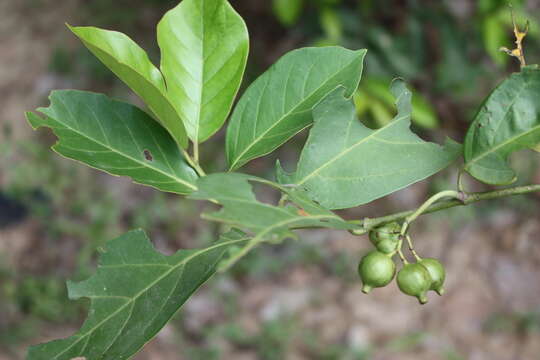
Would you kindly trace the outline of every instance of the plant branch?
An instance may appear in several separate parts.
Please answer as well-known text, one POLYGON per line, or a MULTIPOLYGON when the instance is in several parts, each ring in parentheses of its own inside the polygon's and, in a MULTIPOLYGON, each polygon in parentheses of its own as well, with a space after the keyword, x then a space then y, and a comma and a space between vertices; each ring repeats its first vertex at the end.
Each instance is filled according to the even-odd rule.
MULTIPOLYGON (((422 214, 427 214, 455 207, 467 205, 481 201, 536 192, 540 192, 540 184, 533 184, 529 185, 515 187, 485 192, 471 193, 466 194, 462 200, 451 200, 438 203, 431 205, 422 212, 422 214)), ((359 225, 358 229, 350 231, 355 235, 362 235, 367 233, 371 229, 386 223, 402 220, 414 214, 418 209, 405 211, 381 217, 373 218, 367 218, 363 220, 354 222, 359 225)))

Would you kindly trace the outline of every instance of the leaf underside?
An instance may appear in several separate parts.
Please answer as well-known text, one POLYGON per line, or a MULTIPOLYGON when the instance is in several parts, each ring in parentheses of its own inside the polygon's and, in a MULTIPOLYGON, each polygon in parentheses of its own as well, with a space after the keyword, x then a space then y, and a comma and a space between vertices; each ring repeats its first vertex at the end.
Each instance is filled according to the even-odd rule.
POLYGON ((116 176, 129 176, 137 183, 150 186, 163 191, 181 194, 188 194, 195 190, 197 175, 184 161, 177 145, 168 132, 143 111, 130 104, 111 99, 104 95, 88 92, 72 90, 53 91, 50 97, 51 107, 38 109, 45 117, 38 116, 34 113, 27 113, 27 118, 33 128, 50 127, 58 138, 58 142, 52 147, 56 152, 68 158, 80 161, 92 167, 116 176))
POLYGON ((518 178, 508 163, 508 156, 513 152, 524 149, 536 147, 540 142, 540 70, 536 65, 523 68, 520 73, 515 73, 501 83, 488 97, 473 121, 465 138, 464 151, 465 162, 464 169, 475 178, 485 183, 495 185, 505 185, 513 183, 518 178))
POLYGON ((184 120, 189 137, 194 141, 201 142, 207 139, 222 126, 231 109, 233 101, 240 86, 248 57, 249 41, 248 33, 245 23, 226 0, 183 0, 177 7, 165 14, 157 29, 158 42, 161 49, 161 69, 167 81, 168 95, 177 111, 184 120))
POLYGON ((219 241, 207 248, 194 250, 182 250, 171 256, 165 256, 155 250, 143 231, 137 229, 109 242, 101 254, 96 274, 87 280, 79 283, 68 282, 68 291, 70 299, 89 298, 91 302, 88 318, 77 333, 69 338, 57 340, 31 347, 27 356, 27 360, 68 360, 80 357, 90 360, 117 360, 128 359, 157 334, 160 330, 190 296, 209 278, 213 275, 220 260, 231 247, 242 245, 248 239, 239 232, 231 232, 221 237, 219 241))
POLYGON ((229 164, 231 170, 237 169, 250 160, 270 153, 300 131, 312 123, 311 109, 316 104, 337 86, 344 86, 349 98, 357 88, 362 72, 365 50, 353 51, 338 47, 324 47, 322 48, 305 48, 292 51, 284 56, 254 82, 246 91, 233 111, 226 137, 226 151, 229 164))
POLYGON ((159 121, 169 132, 182 149, 187 147, 187 135, 182 120, 167 97, 167 91, 165 81, 159 69, 155 67, 149 59, 145 51, 138 46, 135 42, 123 33, 105 30, 94 27, 68 27, 96 57, 135 92, 146 104, 159 121))
POLYGON ((396 191, 436 173, 446 167, 458 157, 462 147, 449 139, 444 146, 424 141, 410 130, 411 116, 411 93, 402 80, 394 80, 391 90, 395 97, 398 113, 392 122, 381 128, 374 130, 368 128, 358 121, 353 102, 344 97, 344 88, 337 88, 313 109, 314 124, 300 157, 296 172, 287 175, 278 164, 278 182, 285 184, 293 184, 306 190, 309 196, 320 205, 329 209, 337 209, 348 208, 364 204, 396 191))

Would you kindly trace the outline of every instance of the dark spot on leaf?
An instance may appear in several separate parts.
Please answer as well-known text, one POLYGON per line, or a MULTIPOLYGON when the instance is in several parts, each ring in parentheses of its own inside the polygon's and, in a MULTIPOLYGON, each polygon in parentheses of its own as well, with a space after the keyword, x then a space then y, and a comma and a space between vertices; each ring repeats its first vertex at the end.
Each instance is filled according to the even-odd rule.
POLYGON ((145 149, 144 152, 145 159, 149 161, 153 161, 153 159, 152 155, 149 150, 145 149))

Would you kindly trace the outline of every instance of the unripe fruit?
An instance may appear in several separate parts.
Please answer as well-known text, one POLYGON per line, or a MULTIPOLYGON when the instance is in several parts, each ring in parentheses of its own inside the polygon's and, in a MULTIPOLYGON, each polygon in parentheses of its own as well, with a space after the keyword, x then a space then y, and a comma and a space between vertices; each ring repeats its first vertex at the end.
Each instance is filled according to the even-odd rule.
POLYGON ((427 269, 431 279, 430 290, 436 291, 438 295, 444 295, 444 290, 443 285, 445 278, 445 270, 442 264, 438 260, 431 258, 424 258, 419 263, 427 269))
POLYGON ((396 266, 390 257, 381 252, 374 250, 363 257, 358 266, 358 272, 363 283, 362 291, 367 294, 374 288, 383 287, 390 283, 394 277, 396 270, 396 266))
POLYGON ((400 228, 399 224, 395 223, 386 224, 380 227, 374 229, 370 231, 369 236, 370 240, 375 247, 380 251, 386 254, 392 253, 396 251, 399 240, 400 228))
POLYGON ((402 292, 408 295, 417 297, 420 303, 423 304, 427 303, 427 299, 426 292, 430 289, 431 281, 430 274, 426 268, 418 263, 413 264, 407 264, 398 272, 397 281, 398 286, 402 292))
POLYGON ((385 254, 389 254, 393 253, 397 250, 398 242, 391 240, 383 240, 376 244, 376 249, 385 254))

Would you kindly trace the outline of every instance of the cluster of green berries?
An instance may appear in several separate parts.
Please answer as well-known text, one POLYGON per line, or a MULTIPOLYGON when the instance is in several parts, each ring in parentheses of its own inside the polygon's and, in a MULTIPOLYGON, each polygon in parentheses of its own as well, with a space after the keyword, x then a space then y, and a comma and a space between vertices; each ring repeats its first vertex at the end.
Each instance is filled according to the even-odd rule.
MULTIPOLYGON (((383 287, 387 285, 392 281, 396 274, 396 266, 392 258, 399 250, 403 242, 403 238, 400 234, 400 225, 396 223, 391 223, 370 231, 369 238, 376 249, 370 252, 362 258, 359 264, 358 271, 363 283, 362 291, 367 294, 374 288, 383 287)), ((405 261, 403 266, 397 274, 397 283, 400 290, 404 293, 408 295, 417 297, 421 305, 427 302, 427 293, 430 289, 436 292, 441 296, 444 292, 443 284, 445 279, 445 271, 443 266, 438 260, 431 258, 422 259, 411 249, 417 260, 415 263, 409 263, 405 261)))

